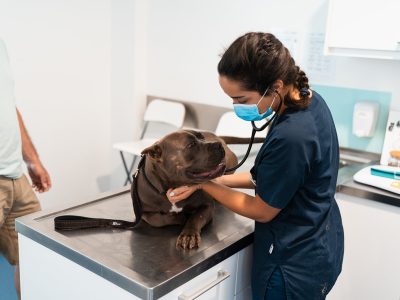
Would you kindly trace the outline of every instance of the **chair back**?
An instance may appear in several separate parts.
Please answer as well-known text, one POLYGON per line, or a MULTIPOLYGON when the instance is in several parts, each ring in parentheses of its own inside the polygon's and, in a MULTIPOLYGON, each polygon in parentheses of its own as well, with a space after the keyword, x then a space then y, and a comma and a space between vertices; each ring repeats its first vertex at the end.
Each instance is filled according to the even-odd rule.
MULTIPOLYGON (((243 120, 237 117, 234 111, 228 111, 221 115, 216 128, 215 134, 219 136, 233 136, 238 137, 247 138, 251 137, 252 129, 251 123, 243 120)), ((256 137, 266 137, 266 131, 256 132, 256 137)))
POLYGON ((233 111, 229 111, 221 115, 216 128, 215 134, 219 136, 228 136, 247 137, 251 136, 251 124, 237 117, 233 111))
MULTIPOLYGON (((241 119, 237 117, 234 111, 229 111, 223 114, 222 114, 218 122, 215 132, 216 136, 230 136, 244 138, 250 138, 252 133, 252 126, 250 122, 241 119)), ((244 156, 247 151, 248 145, 246 144, 230 144, 229 147, 236 155, 240 161, 244 156)), ((262 145, 263 144, 259 143, 253 145, 249 158, 246 161, 243 168, 246 169, 250 169, 257 153, 262 145)), ((266 134, 266 130, 257 132, 255 136, 258 137, 265 138, 266 134)), ((263 123, 256 122, 256 125, 259 126, 263 123)))
POLYGON ((169 101, 161 99, 153 99, 148 105, 145 112, 144 117, 144 122, 160 122, 164 123, 169 124, 178 128, 182 127, 184 121, 185 115, 185 106, 181 103, 169 101))

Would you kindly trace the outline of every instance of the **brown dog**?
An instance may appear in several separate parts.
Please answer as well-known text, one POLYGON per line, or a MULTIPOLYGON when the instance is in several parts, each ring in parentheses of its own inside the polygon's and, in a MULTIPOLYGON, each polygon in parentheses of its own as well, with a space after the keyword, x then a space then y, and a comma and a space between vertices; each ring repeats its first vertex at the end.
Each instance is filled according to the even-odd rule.
MULTIPOLYGON (((201 229, 213 218, 214 202, 212 197, 199 189, 188 198, 174 205, 169 202, 166 193, 167 189, 185 185, 199 184, 211 180, 224 174, 227 168, 231 168, 237 165, 237 157, 227 146, 227 144, 246 144, 250 143, 250 138, 224 137, 218 137, 210 132, 199 132, 191 130, 180 130, 166 136, 151 146, 142 151, 143 156, 136 171, 131 189, 132 202, 136 218, 134 222, 122 220, 95 218, 90 218, 82 216, 68 215, 57 216, 54 220, 55 230, 74 230, 94 228, 109 228, 134 229, 142 219, 154 227, 160 227, 168 225, 183 225, 183 229, 178 237, 176 245, 184 249, 191 249, 199 246, 201 229)), ((265 138, 255 138, 254 143, 264 142, 265 138)))
POLYGON ((191 130, 180 130, 166 136, 151 146, 143 150, 141 154, 146 155, 143 176, 139 176, 137 184, 137 190, 142 206, 142 219, 152 226, 159 227, 176 224, 184 226, 177 240, 176 245, 184 249, 199 247, 201 230, 213 218, 214 200, 208 194, 200 190, 195 192, 188 198, 172 206, 165 194, 168 188, 202 183, 223 175, 226 168, 231 168, 237 164, 237 157, 227 146, 223 139, 210 132, 199 132, 191 130))

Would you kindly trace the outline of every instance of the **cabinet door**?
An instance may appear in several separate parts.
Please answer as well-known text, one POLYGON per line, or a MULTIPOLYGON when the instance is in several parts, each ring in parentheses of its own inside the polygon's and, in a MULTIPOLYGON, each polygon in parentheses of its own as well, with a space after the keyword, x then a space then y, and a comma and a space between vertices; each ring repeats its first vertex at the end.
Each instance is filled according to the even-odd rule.
POLYGON ((396 0, 382 0, 384 1, 372 0, 368 1, 362 0, 330 0, 329 5, 326 33, 325 48, 326 54, 377 58, 396 59, 400 59, 400 19, 398 15, 400 10, 400 1, 396 0))
MULTIPOLYGON (((85 299, 108 300, 112 299, 125 300, 140 300, 140 298, 135 296, 105 279, 59 254, 23 235, 19 234, 20 275, 22 299, 31 300, 58 300, 85 299)), ((1 294, 0 299, 4 299, 1 294)))
POLYGON ((238 263, 236 281, 235 296, 240 294, 242 298, 247 299, 251 299, 251 275, 253 256, 253 245, 251 245, 238 252, 238 263))
POLYGON ((237 254, 235 254, 213 267, 194 278, 188 282, 177 288, 166 295, 160 298, 160 300, 173 300, 171 299, 187 300, 191 299, 206 300, 234 299, 235 283, 237 263, 237 254))
POLYGON ((234 299, 237 300, 248 300, 252 299, 252 293, 251 286, 248 286, 242 290, 237 294, 236 294, 234 299))
POLYGON ((399 236, 400 228, 400 208, 368 200, 341 194, 337 194, 336 198, 338 202, 342 216, 344 228, 345 242, 345 247, 343 269, 336 284, 327 298, 329 300, 336 300, 359 299, 367 300, 386 299, 400 299, 400 240, 399 236))

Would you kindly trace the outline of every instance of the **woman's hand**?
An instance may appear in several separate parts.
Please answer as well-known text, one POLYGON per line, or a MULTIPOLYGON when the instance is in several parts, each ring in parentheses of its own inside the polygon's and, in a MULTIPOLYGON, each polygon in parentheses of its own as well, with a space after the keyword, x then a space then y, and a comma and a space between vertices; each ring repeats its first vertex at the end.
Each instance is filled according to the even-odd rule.
POLYGON ((191 195, 197 190, 201 189, 203 187, 199 184, 197 185, 187 186, 183 186, 173 189, 172 188, 167 191, 166 195, 169 201, 173 204, 182 200, 186 199, 191 195))

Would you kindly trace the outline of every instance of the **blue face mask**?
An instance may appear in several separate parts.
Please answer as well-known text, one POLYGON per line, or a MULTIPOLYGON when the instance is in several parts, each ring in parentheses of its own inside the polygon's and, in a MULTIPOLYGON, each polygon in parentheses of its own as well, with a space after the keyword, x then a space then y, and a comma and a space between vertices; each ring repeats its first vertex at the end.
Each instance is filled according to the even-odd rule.
POLYGON ((258 109, 258 105, 262 100, 266 94, 269 88, 268 87, 257 104, 233 104, 236 115, 240 118, 246 121, 256 121, 264 119, 272 115, 273 113, 272 106, 274 102, 275 98, 275 95, 270 106, 263 114, 260 114, 258 109))

